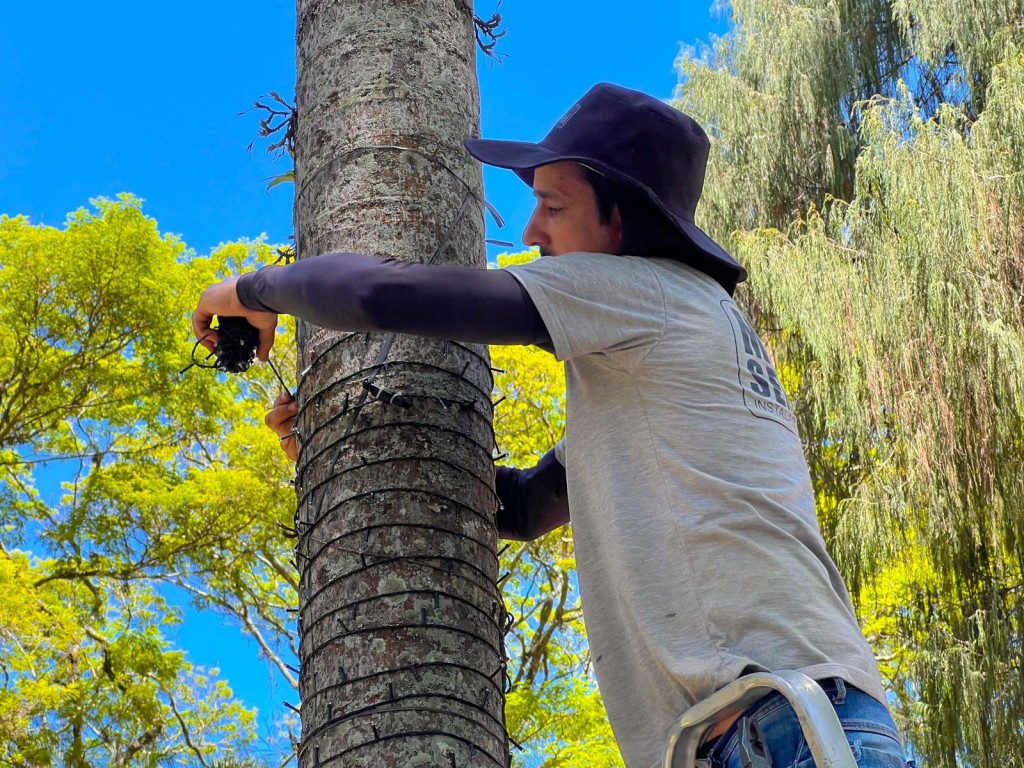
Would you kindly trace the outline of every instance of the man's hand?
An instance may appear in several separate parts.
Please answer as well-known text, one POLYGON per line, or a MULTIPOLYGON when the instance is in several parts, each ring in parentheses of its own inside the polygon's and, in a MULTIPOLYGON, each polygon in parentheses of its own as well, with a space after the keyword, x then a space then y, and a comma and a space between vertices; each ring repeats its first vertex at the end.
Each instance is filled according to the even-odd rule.
POLYGON ((289 458, 293 461, 297 461, 298 455, 298 441, 294 429, 297 411, 297 406, 295 401, 289 393, 284 392, 276 400, 272 408, 265 416, 265 422, 281 439, 281 447, 289 458))
POLYGON ((192 326, 197 339, 207 349, 213 353, 218 342, 218 333, 210 327, 214 316, 231 317, 243 317, 259 331, 259 340, 256 357, 262 361, 267 361, 273 344, 277 320, 277 314, 252 310, 241 303, 238 297, 235 285, 237 278, 232 278, 206 288, 201 296, 197 307, 192 316, 192 326))

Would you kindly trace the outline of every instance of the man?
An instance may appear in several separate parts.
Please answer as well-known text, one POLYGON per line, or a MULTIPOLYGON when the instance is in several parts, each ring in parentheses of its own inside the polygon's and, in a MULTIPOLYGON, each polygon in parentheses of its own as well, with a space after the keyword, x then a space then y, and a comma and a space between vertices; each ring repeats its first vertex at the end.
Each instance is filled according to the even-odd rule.
MULTIPOLYGON (((710 145, 696 122, 650 96, 602 83, 589 91, 539 144, 466 139, 467 150, 484 163, 512 169, 533 188, 538 203, 523 238, 548 258, 498 271, 407 264, 354 254, 330 254, 228 280, 205 291, 193 320, 197 336, 211 350, 217 341, 209 326, 213 315, 243 315, 262 332, 258 356, 267 358, 278 312, 289 312, 319 325, 352 331, 387 330, 474 342, 535 344, 552 352, 566 365, 566 433, 563 441, 531 470, 499 469, 496 484, 505 508, 497 520, 500 535, 521 539, 535 538, 572 519, 579 578, 594 668, 623 757, 630 768, 659 766, 668 732, 682 711, 748 671, 802 669, 830 694, 862 766, 903 766, 904 760, 872 654, 859 629, 849 598, 816 525, 814 498, 792 411, 764 346, 730 297, 746 271, 693 223, 710 145)), ((765 744, 777 768, 810 760, 791 709, 777 696, 768 696, 742 715, 717 723, 702 752, 712 765, 740 766, 740 732, 765 744)), ((296 405, 281 397, 266 420, 279 434, 288 435, 296 405)), ((284 447, 295 458, 294 439, 284 447)))

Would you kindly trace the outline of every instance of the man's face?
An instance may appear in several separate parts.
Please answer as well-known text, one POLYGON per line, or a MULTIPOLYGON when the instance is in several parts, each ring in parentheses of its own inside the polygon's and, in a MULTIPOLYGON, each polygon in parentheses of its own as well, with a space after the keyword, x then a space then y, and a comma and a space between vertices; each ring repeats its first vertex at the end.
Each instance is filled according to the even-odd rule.
POLYGON ((538 202, 522 237, 526 245, 539 247, 542 256, 557 256, 573 252, 583 252, 617 254, 621 244, 621 224, 618 209, 614 208, 610 221, 606 224, 601 223, 594 190, 586 180, 582 166, 574 162, 564 161, 538 167, 534 173, 533 190, 538 202))

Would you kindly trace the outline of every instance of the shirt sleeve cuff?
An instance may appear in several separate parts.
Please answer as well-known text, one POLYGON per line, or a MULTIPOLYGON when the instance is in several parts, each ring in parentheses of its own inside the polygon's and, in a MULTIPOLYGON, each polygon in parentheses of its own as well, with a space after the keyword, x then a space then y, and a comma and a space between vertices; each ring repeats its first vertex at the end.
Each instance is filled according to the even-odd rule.
POLYGON ((238 298, 241 303, 249 309, 280 314, 279 310, 267 305, 260 300, 259 294, 264 282, 263 278, 264 274, 263 270, 244 274, 239 277, 235 285, 238 298))

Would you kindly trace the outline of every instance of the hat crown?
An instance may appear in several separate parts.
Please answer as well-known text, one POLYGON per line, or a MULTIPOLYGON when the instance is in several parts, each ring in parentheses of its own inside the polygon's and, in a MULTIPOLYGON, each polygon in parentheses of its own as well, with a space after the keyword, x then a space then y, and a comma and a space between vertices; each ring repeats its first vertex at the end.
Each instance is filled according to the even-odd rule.
POLYGON ((681 215, 692 222, 703 187, 710 142, 701 127, 692 118, 667 104, 644 93, 609 83, 601 83, 594 86, 568 110, 539 144, 565 157, 590 165, 614 181, 643 190, 667 214, 681 215))

